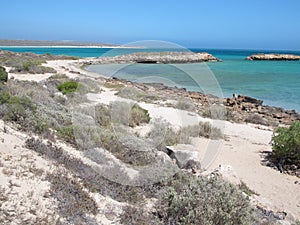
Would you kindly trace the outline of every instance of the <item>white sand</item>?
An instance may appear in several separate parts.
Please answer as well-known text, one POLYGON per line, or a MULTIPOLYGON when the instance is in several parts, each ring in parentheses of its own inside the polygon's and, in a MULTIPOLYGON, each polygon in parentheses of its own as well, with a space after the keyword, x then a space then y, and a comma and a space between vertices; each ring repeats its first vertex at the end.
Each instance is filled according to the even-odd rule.
MULTIPOLYGON (((271 145, 272 129, 268 127, 251 124, 238 124, 225 121, 215 121, 201 117, 192 113, 172 108, 157 106, 159 105, 144 103, 139 103, 140 106, 148 110, 152 119, 159 118, 170 123, 175 127, 191 125, 199 123, 199 121, 210 121, 213 125, 222 129, 226 137, 226 141, 214 141, 204 138, 197 138, 193 140, 193 145, 199 153, 200 157, 200 161, 203 160, 205 153, 217 150, 217 154, 212 154, 212 158, 208 165, 207 169, 212 171, 220 165, 231 165, 238 178, 259 195, 254 197, 258 202, 258 204, 276 212, 288 212, 288 218, 300 218, 300 179, 294 176, 283 174, 274 169, 261 164, 263 157, 262 152, 271 151, 271 145)), ((100 94, 89 94, 87 98, 98 103, 108 104, 112 101, 123 101, 120 97, 116 96, 114 91, 110 91, 104 88, 105 91, 100 94)), ((143 129, 149 130, 149 127, 144 126, 143 129)), ((125 101, 129 100, 123 99, 125 101)))
MULTIPOLYGON (((202 118, 194 114, 176 109, 158 106, 153 104, 143 103, 139 103, 142 107, 148 110, 152 119, 159 118, 166 120, 176 127, 194 124, 196 124, 200 121, 210 121, 215 125, 223 129, 226 136, 226 141, 215 143, 213 141, 203 138, 197 138, 193 140, 193 146, 199 151, 201 158, 210 148, 207 146, 219 146, 217 153, 208 165, 207 169, 212 170, 216 168, 220 165, 231 165, 239 179, 245 182, 250 188, 256 192, 259 196, 255 197, 259 204, 275 211, 284 211, 288 213, 288 219, 292 215, 300 220, 300 179, 294 176, 279 173, 277 170, 261 165, 263 151, 271 151, 271 147, 270 142, 272 134, 271 128, 263 127, 260 130, 257 125, 243 124, 238 124, 221 121, 214 121, 202 118)), ((63 73, 71 77, 81 77, 84 75, 90 77, 98 77, 98 75, 84 71, 76 66, 76 61, 70 60, 57 60, 49 61, 46 65, 55 68, 59 73, 63 73), (70 71, 80 72, 80 74, 76 74, 70 71)), ((14 159, 20 148, 14 148, 15 145, 22 145, 23 138, 21 142, 16 134, 5 134, 1 133, 1 137, 4 141, 0 145, 1 160, 4 160, 7 154, 12 154, 14 159)), ((122 100, 122 98, 115 96, 113 91, 103 88, 104 91, 100 94, 88 94, 88 98, 96 103, 100 102, 108 105, 110 101, 122 100)), ((52 74, 36 75, 30 75, 8 74, 16 79, 34 80, 38 82, 47 78, 52 74)), ((0 184, 5 185, 9 179, 19 182, 18 178, 11 176, 8 177, 0 172, 0 184)), ((35 189, 43 190, 45 187, 45 183, 32 180, 28 187, 36 183, 35 189)), ((47 163, 40 158, 38 165, 47 170, 47 163)), ((33 157, 38 157, 33 152, 22 148, 26 153, 33 157)), ((95 59, 81 59, 80 62, 93 60, 95 59)), ((145 130, 150 127, 144 127, 145 130)), ((0 129, 4 125, 0 125, 0 129)))

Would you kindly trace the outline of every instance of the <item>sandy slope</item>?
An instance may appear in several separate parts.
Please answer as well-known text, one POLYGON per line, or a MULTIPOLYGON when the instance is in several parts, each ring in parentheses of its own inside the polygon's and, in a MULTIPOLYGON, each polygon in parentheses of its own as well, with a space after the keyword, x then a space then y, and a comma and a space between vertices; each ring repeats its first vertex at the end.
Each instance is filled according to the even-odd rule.
POLYGON ((37 217, 42 218, 53 214, 54 206, 53 201, 49 198, 45 197, 50 187, 48 182, 44 179, 45 175, 45 171, 50 171, 51 163, 45 160, 34 152, 23 147, 24 143, 26 139, 26 135, 16 131, 7 126, 6 127, 1 119, 0 122, 0 180, 1 194, 7 199, 0 207, 0 218, 1 224, 20 224, 25 222, 34 221, 37 217), (8 213, 9 217, 15 219, 12 221, 6 221, 3 213, 8 213))
MULTIPOLYGON (((138 103, 144 108, 148 110, 152 118, 160 118, 167 121, 176 127, 196 124, 200 121, 209 121, 215 126, 219 127, 223 130, 226 137, 226 141, 214 141, 203 138, 198 138, 193 140, 194 149, 199 152, 199 160, 206 164, 206 169, 212 171, 220 165, 230 165, 233 169, 238 178, 244 182, 253 190, 258 194, 255 198, 261 205, 278 212, 287 212, 288 216, 300 218, 300 179, 296 177, 281 173, 269 167, 262 165, 263 155, 263 151, 271 151, 271 142, 272 133, 271 128, 249 124, 238 124, 222 121, 214 121, 206 119, 191 113, 173 108, 163 107, 157 105, 144 103, 138 103), (210 151, 218 151, 212 155, 204 160, 204 155, 210 151)), ((114 92, 107 90, 99 94, 90 94, 88 99, 108 105, 110 101, 119 101, 123 99, 114 95, 114 92)))
MULTIPOLYGON (((207 169, 212 170, 220 165, 230 165, 233 169, 238 179, 242 180, 253 190, 259 195, 255 197, 259 204, 275 211, 284 211, 288 213, 288 218, 296 217, 300 220, 300 179, 286 174, 282 174, 275 170, 261 164, 263 157, 261 153, 264 151, 271 151, 271 147, 270 143, 272 132, 270 129, 265 127, 257 128, 257 126, 246 124, 236 124, 228 122, 213 121, 202 118, 194 114, 172 108, 162 107, 156 105, 144 103, 140 103, 141 106, 149 111, 151 118, 161 118, 171 123, 176 127, 184 125, 196 124, 200 121, 211 121, 214 125, 223 129, 226 136, 226 141, 216 143, 215 146, 218 146, 217 153, 212 156, 207 164, 207 169)), ((95 74, 85 72, 74 65, 74 61, 66 60, 49 61, 47 66, 51 66, 60 73, 64 73, 71 77, 81 76, 83 73, 95 78, 95 74), (75 72, 81 72, 81 75, 74 73, 75 72)), ((17 136, 5 134, 2 131, 1 138, 5 141, 0 144, 1 159, 4 160, 6 154, 16 154, 15 144, 22 145, 17 136)), ((96 103, 102 103, 107 104, 111 101, 122 99, 114 95, 116 92, 104 88, 102 94, 89 94, 88 98, 96 103)), ((214 145, 213 141, 203 138, 198 138, 193 140, 193 147, 199 152, 199 156, 203 159, 203 155, 214 145)), ((23 75, 11 74, 17 79, 26 79, 39 81, 48 77, 48 75, 23 75)), ((15 177, 6 177, 0 172, 0 180, 2 184, 8 182, 8 179, 19 180, 15 177)), ((27 151, 30 157, 35 157, 35 153, 27 151)), ((46 167, 47 162, 43 161, 39 166, 46 167)), ((42 190, 45 184, 40 181, 40 189, 42 190)))

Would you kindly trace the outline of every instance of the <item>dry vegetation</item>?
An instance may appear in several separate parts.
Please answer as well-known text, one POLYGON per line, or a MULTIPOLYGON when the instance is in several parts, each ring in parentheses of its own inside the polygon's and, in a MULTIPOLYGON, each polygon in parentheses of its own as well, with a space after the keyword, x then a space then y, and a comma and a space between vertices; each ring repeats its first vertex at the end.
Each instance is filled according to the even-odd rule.
MULTIPOLYGON (((48 173, 45 179, 50 183, 50 196, 57 202, 54 212, 58 214, 59 220, 52 219, 51 223, 66 224, 97 224, 95 217, 98 212, 97 204, 92 194, 96 193, 110 198, 118 202, 124 203, 123 212, 119 219, 120 224, 263 224, 253 218, 255 210, 250 207, 249 200, 238 188, 217 177, 208 177, 196 176, 189 172, 183 172, 169 159, 164 161, 159 157, 164 151, 166 146, 181 143, 189 143, 191 137, 202 137, 214 139, 224 138, 222 132, 208 123, 200 123, 196 125, 174 130, 171 125, 162 121, 153 121, 147 110, 134 103, 114 102, 109 105, 98 104, 93 106, 86 101, 85 93, 98 93, 102 91, 96 81, 71 79, 62 74, 58 74, 41 83, 11 80, 4 84, 0 84, 0 118, 6 122, 27 133, 31 133, 40 136, 36 138, 28 138, 26 142, 26 148, 34 151, 55 165, 56 169, 48 173), (144 138, 135 133, 134 128, 148 123, 152 123, 152 129, 144 138), (73 151, 78 153, 82 158, 75 156, 54 143, 59 139, 74 146, 73 151), (121 178, 126 181, 130 181, 131 177, 124 168, 129 168, 140 172, 133 185, 117 182, 121 178), (164 167, 175 167, 173 174, 166 177, 161 176, 164 167), (155 199, 155 205, 150 208, 145 204, 151 199, 155 199), (143 182, 151 176, 157 176, 155 182, 143 182), (151 168, 155 164, 155 173, 149 175, 147 167, 151 168), (83 106, 77 108, 72 111, 70 106, 83 106), (111 167, 105 167, 109 162, 111 167)), ((105 87, 119 90, 118 95, 139 101, 158 99, 154 96, 142 93, 133 89, 127 90, 119 85, 105 87)), ((1 62, 7 66, 17 66, 17 57, 12 63, 8 59, 15 56, 7 53, 4 61, 2 51, 1 62)), ((192 106, 180 100, 176 107, 186 110, 193 110, 192 106)), ((210 116, 220 118, 228 115, 220 109, 216 109, 210 116)), ((7 200, 0 190, 0 207, 7 200)), ((27 60, 23 53, 22 60, 27 60)))

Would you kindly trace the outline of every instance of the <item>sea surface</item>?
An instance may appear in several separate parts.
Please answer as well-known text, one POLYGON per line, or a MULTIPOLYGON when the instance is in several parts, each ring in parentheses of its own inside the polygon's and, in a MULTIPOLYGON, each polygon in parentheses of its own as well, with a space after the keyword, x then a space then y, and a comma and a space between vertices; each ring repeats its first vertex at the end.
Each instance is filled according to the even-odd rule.
MULTIPOLYGON (((254 50, 231 50, 209 49, 189 49, 195 52, 208 52, 222 60, 222 62, 217 62, 189 64, 176 64, 172 65, 154 64, 108 65, 100 65, 88 66, 88 70, 107 76, 113 76, 134 81, 143 82, 157 82, 164 83, 171 86, 183 87, 188 89, 216 95, 220 97, 231 97, 233 93, 254 97, 263 100, 265 105, 269 105, 281 107, 288 109, 294 109, 300 113, 300 61, 248 61, 244 59, 248 56, 257 53, 280 53, 283 51, 274 50, 270 51, 254 50)), ((81 57, 93 57, 112 56, 131 53, 139 51, 162 51, 162 49, 131 49, 127 48, 123 49, 97 48, 67 48, 53 47, 49 48, 15 47, 0 47, 0 49, 18 52, 32 52, 38 54, 43 54, 48 53, 56 55, 69 55, 81 57)), ((296 54, 300 55, 300 51, 284 51, 284 53, 296 54)))

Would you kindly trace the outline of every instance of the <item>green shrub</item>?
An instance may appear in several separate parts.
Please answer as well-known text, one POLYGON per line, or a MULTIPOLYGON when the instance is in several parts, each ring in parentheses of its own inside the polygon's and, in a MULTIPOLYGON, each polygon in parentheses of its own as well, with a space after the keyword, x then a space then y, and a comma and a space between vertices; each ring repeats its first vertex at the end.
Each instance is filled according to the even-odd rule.
POLYGON ((296 170, 300 168, 300 122, 293 122, 289 128, 279 127, 274 133, 272 138, 273 150, 271 154, 271 159, 275 164, 280 166, 281 168, 286 170, 288 169, 292 169, 291 166, 293 166, 296 170))
POLYGON ((2 90, 0 94, 0 104, 4 104, 8 102, 11 97, 10 93, 8 91, 4 90, 2 90))
POLYGON ((175 175, 175 177, 169 182, 168 186, 157 203, 158 214, 164 224, 200 224, 211 225, 220 224, 227 225, 251 224, 252 217, 249 202, 235 186, 224 181, 217 177, 214 177, 209 179, 205 177, 198 177, 182 172, 175 175))
POLYGON ((0 66, 0 82, 7 82, 8 78, 8 74, 5 69, 5 68, 0 66))
POLYGON ((78 82, 73 81, 69 81, 58 85, 57 88, 60 91, 64 94, 66 94, 71 93, 76 91, 79 86, 78 82))
POLYGON ((70 126, 62 126, 57 129, 58 135, 58 136, 62 138, 66 141, 73 144, 76 142, 74 132, 74 128, 71 124, 70 126))
POLYGON ((147 110, 144 109, 137 104, 134 104, 131 109, 129 121, 129 126, 133 127, 138 126, 143 123, 149 123, 150 121, 150 116, 147 110))
POLYGON ((4 90, 0 92, 0 102, 5 107, 2 111, 1 109, 0 115, 3 119, 7 121, 11 121, 19 123, 21 125, 25 125, 24 123, 27 118, 33 113, 35 113, 36 107, 32 102, 30 98, 25 96, 20 97, 9 95, 11 94, 4 90))

